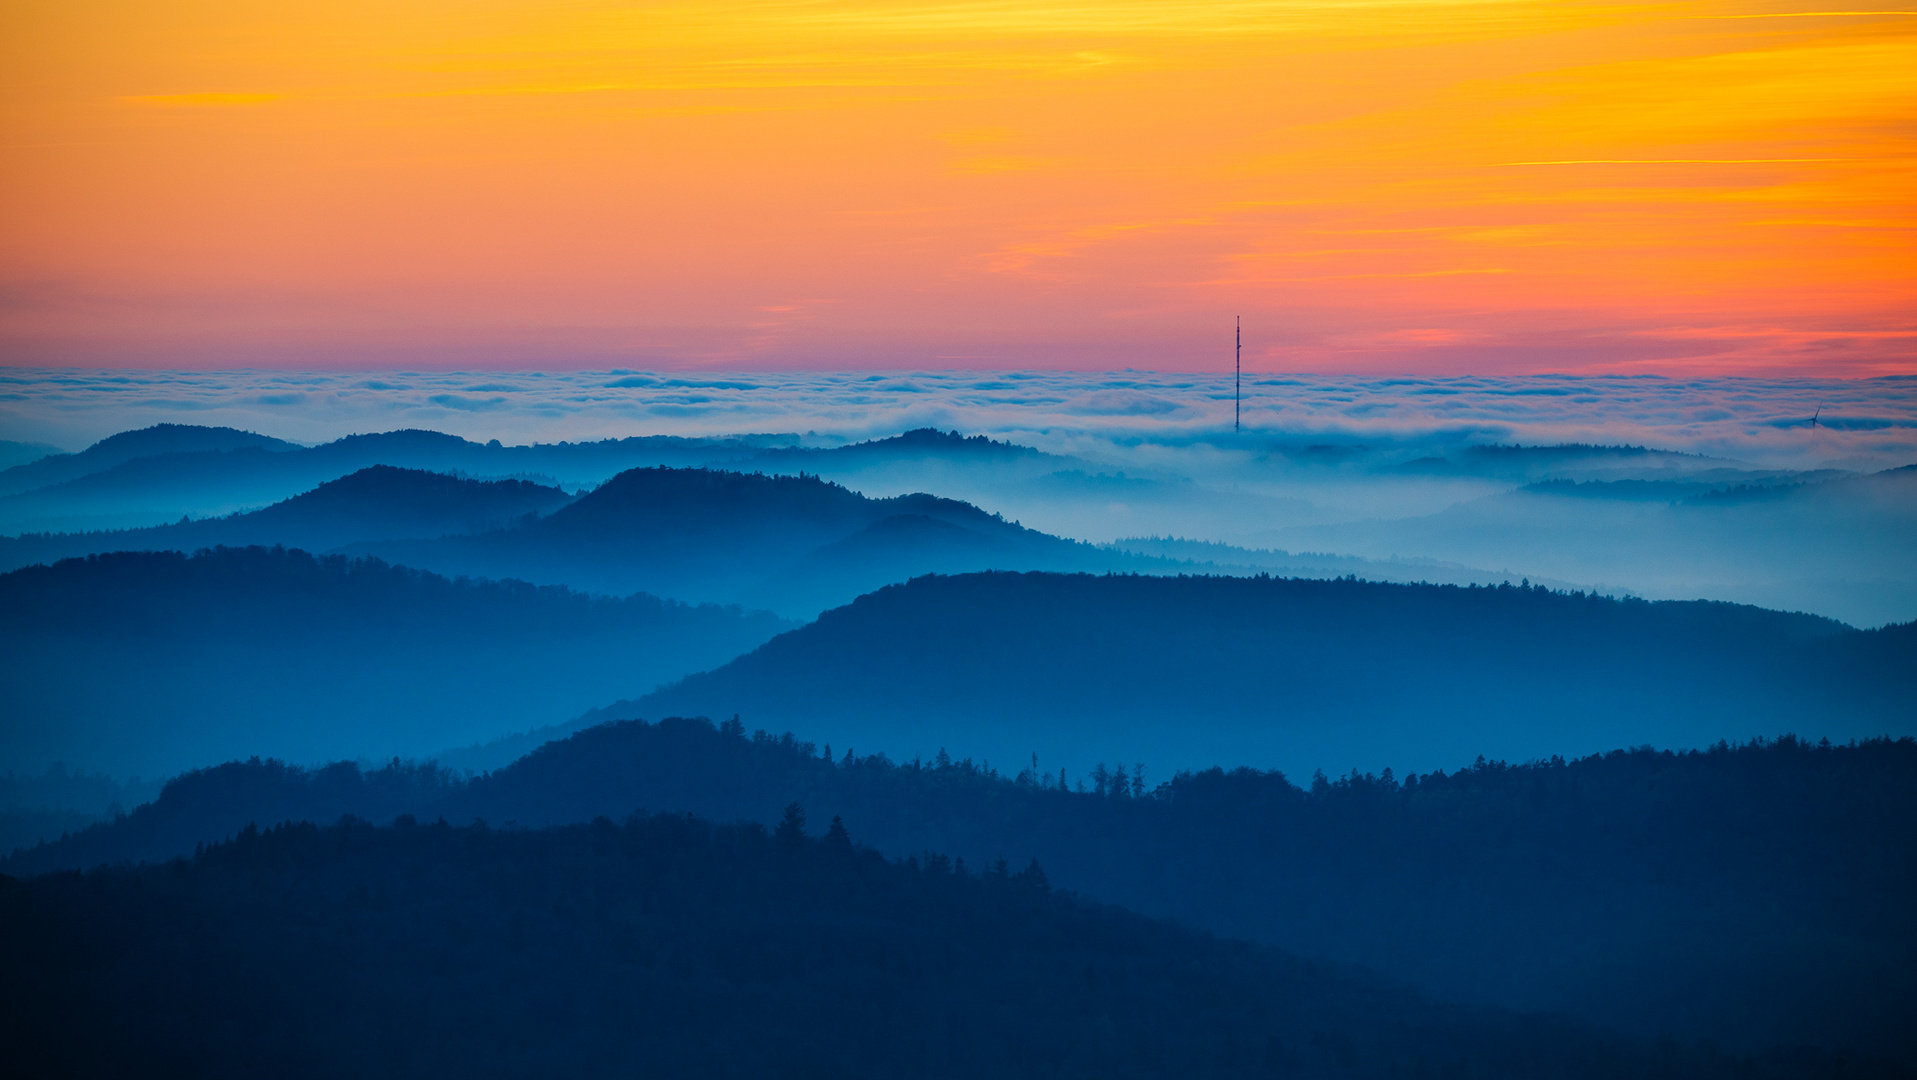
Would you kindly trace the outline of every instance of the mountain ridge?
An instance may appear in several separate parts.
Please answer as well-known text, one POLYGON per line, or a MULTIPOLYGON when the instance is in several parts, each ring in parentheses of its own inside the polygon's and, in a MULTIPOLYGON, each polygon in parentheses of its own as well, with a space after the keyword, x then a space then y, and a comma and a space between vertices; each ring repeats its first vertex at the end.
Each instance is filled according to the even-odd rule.
POLYGON ((233 428, 161 423, 142 429, 128 430, 105 438, 76 453, 48 455, 37 460, 0 471, 0 497, 73 480, 140 458, 172 454, 213 452, 243 448, 259 448, 278 451, 299 449, 298 444, 233 428))
POLYGON ((1822 617, 1711 602, 1637 601, 1513 586, 1460 587, 1313 579, 986 572, 918 578, 862 596, 716 670, 692 676, 638 700, 647 715, 743 715, 756 724, 811 731, 834 742, 912 756, 943 746, 1003 763, 1039 758, 1084 769, 1094 753, 1176 769, 1245 763, 1305 775, 1315 768, 1428 768, 1469 751, 1513 759, 1651 741, 1704 745, 1818 718, 1831 737, 1917 733, 1917 624, 1863 632, 1822 617))
POLYGON ((0 574, 0 656, 0 697, 9 703, 9 723, 0 726, 0 769, 37 771, 54 762, 117 774, 164 775, 211 760, 258 754, 310 761, 358 755, 418 754, 572 719, 586 709, 723 661, 792 625, 767 613, 678 603, 644 595, 607 598, 521 582, 457 580, 377 561, 256 547, 177 552, 110 553, 0 574))
POLYGON ((1300 780, 1245 768, 1184 773, 1156 782, 1102 766, 1072 782, 1022 765, 1017 777, 946 756, 898 764, 724 721, 608 722, 546 744, 509 766, 463 782, 435 767, 397 762, 369 771, 348 763, 303 771, 260 760, 200 770, 171 782, 155 802, 56 844, 16 853, 0 870, 27 875, 134 859, 160 862, 258 823, 404 815, 542 827, 648 811, 775 824, 792 801, 833 818, 892 858, 939 850, 979 865, 1039 859, 1058 886, 1216 933, 1259 940, 1328 962, 1361 964, 1450 999, 1573 1013, 1646 1036, 1670 1030, 1751 1051, 1799 1041, 1917 1059, 1917 1045, 1897 1018, 1917 1001, 1917 982, 1901 962, 1917 933, 1906 904, 1917 845, 1917 744, 1908 738, 1830 747, 1790 737, 1673 753, 1642 748, 1514 765, 1480 759, 1453 772, 1300 780))
MULTIPOLYGON (((316 1075, 366 1074, 629 1076, 635 1060, 662 1076, 1394 1076, 1429 1072, 1490 1077, 1636 1077, 1661 1068, 1699 1077, 1771 1075, 1710 1048, 1619 1038, 1570 1021, 1437 1004, 1366 974, 1342 971, 1053 892, 1040 866, 970 870, 935 852, 893 863, 856 844, 836 822, 815 840, 796 805, 775 830, 660 814, 529 831, 399 820, 251 829, 173 865, 0 882, 0 932, 22 976, 4 987, 9 1043, 30 1068, 80 1064, 89 1071, 284 1072, 289 1056, 316 1075), (121 1038, 84 1038, 102 1023, 121 1038)), ((1816 1077, 1843 1066, 1817 1058, 1816 1077)))
POLYGON ((256 511, 148 528, 72 534, 35 534, 0 538, 0 571, 62 558, 125 550, 196 550, 218 546, 283 545, 322 553, 356 541, 437 537, 445 534, 486 530, 561 507, 574 498, 561 490, 515 479, 484 481, 375 464, 256 511))
POLYGON ((348 550, 447 573, 549 582, 609 594, 642 591, 689 600, 742 603, 805 617, 912 573, 983 568, 996 565, 1101 569, 1152 564, 1150 560, 1036 532, 959 501, 921 493, 874 499, 813 475, 653 467, 627 470, 550 515, 511 529, 431 541, 353 545, 348 550), (932 520, 946 527, 913 528, 904 520, 868 533, 891 518, 932 520), (865 548, 856 555, 831 547, 863 533, 865 548), (880 559, 872 546, 890 540, 880 559))

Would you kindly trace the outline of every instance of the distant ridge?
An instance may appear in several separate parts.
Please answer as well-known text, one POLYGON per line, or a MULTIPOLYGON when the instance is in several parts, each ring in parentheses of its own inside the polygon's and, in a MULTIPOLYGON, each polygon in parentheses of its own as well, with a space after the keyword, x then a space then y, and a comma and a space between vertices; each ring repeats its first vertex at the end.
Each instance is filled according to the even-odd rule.
POLYGON ((985 435, 964 436, 956 430, 946 431, 928 427, 908 430, 899 435, 829 448, 790 447, 767 450, 756 455, 746 463, 771 465, 802 460, 816 461, 827 467, 851 464, 863 459, 891 459, 937 457, 959 460, 1005 460, 1032 459, 1049 456, 1034 448, 993 439, 985 435))
POLYGON ((700 464, 752 454, 774 440, 704 439, 652 436, 576 444, 564 443, 506 447, 418 429, 350 436, 306 449, 266 439, 272 446, 207 433, 225 429, 178 428, 188 449, 168 450, 146 438, 118 444, 127 454, 75 455, 42 461, 0 474, 15 477, 16 485, 0 489, 0 531, 69 531, 157 524, 182 515, 214 516, 273 503, 369 466, 382 465, 485 477, 544 477, 574 486, 594 484, 624 469, 647 464, 700 464))
POLYGON ((943 747, 1008 766, 1031 757, 1083 770, 1097 758, 1177 769, 1243 763, 1307 774, 1313 769, 1429 768, 1476 751, 1513 759, 1650 742, 1701 745, 1783 728, 1832 737, 1917 734, 1917 624, 1860 632, 1828 619, 1728 604, 1627 601, 1525 587, 1465 588, 1336 580, 1017 573, 920 577, 860 598, 725 665, 639 700, 644 715, 744 715, 752 724, 810 731, 834 743, 911 756, 943 747))
MULTIPOLYGON (((1397 466, 1398 472, 1423 475, 1491 476, 1520 481, 1544 479, 1567 467, 1582 466, 1585 472, 1622 462, 1637 464, 1654 463, 1657 467, 1691 472, 1711 464, 1715 459, 1692 453, 1664 450, 1638 445, 1566 443, 1533 445, 1475 443, 1446 451, 1442 456, 1424 456, 1397 466)), ((1719 466, 1732 463, 1718 460, 1719 466)))
POLYGON ((138 529, 69 534, 31 534, 16 538, 0 537, 0 570, 101 552, 139 550, 174 550, 188 552, 216 546, 284 545, 321 553, 353 542, 430 537, 492 529, 566 505, 573 498, 561 490, 518 480, 482 481, 376 464, 261 510, 218 518, 138 529))
POLYGON ((251 448, 279 451, 299 449, 296 444, 250 432, 229 428, 162 423, 143 429, 122 432, 99 441, 79 453, 50 455, 0 472, 0 496, 64 482, 139 458, 173 454, 202 453, 251 448))
MULTIPOLYGON (((0 570, 115 550, 196 550, 202 547, 282 544, 313 551, 368 555, 441 573, 526 580, 618 596, 635 592, 769 609, 790 617, 808 617, 876 588, 930 572, 955 573, 992 569, 1177 571, 1178 561, 1148 553, 1076 542, 1020 526, 966 502, 920 493, 873 499, 813 474, 660 467, 627 470, 580 496, 521 480, 486 481, 383 465, 371 466, 260 510, 139 529, 0 537, 0 570)), ((376 438, 383 447, 456 448, 460 441, 429 433, 403 432, 376 438)), ((72 487, 121 479, 169 460, 145 459, 76 482, 72 487)), ((260 450, 218 454, 226 465, 243 472, 260 450)), ((323 447, 275 457, 346 453, 323 447)))
POLYGON ((0 470, 9 469, 48 457, 66 453, 60 448, 47 444, 6 440, 0 440, 0 470))
POLYGON ((301 761, 424 753, 569 720, 595 704, 632 695, 739 654, 792 625, 762 612, 682 605, 643 595, 611 600, 518 582, 458 581, 370 559, 318 558, 294 549, 219 548, 190 557, 172 552, 112 553, 0 574, 0 696, 8 714, 0 729, 0 770, 38 772, 53 762, 115 774, 164 775, 204 763, 257 754, 301 761))
POLYGON ((353 549, 440 572, 552 582, 614 595, 637 591, 688 599, 735 602, 805 617, 874 588, 930 571, 962 571, 988 568, 1101 569, 1138 566, 1148 560, 1028 530, 964 502, 919 493, 875 500, 815 476, 662 467, 628 470, 548 516, 506 531, 431 541, 361 545, 353 549))
MULTIPOLYGON (((1354 576, 1365 580, 1423 584, 1490 585, 1511 583, 1518 575, 1422 558, 1375 559, 1315 552, 1246 548, 1220 543, 1165 536, 1120 538, 1103 547, 1178 564, 1176 568, 1192 574, 1219 573, 1237 574, 1263 572, 1279 577, 1329 578, 1354 576)), ((1563 591, 1576 591, 1574 583, 1531 576, 1532 584, 1563 591)), ((1625 590, 1608 590, 1608 595, 1618 595, 1625 590)))
POLYGON ((381 465, 493 478, 534 478, 575 488, 594 486, 623 471, 639 467, 799 468, 807 465, 863 467, 887 461, 918 462, 937 457, 957 462, 1037 459, 1039 451, 978 436, 918 429, 897 436, 834 448, 806 449, 788 446, 797 437, 772 435, 710 438, 642 436, 586 442, 503 446, 420 429, 351 435, 309 448, 230 429, 164 425, 111 437, 79 454, 58 456, 0 472, 0 531, 68 531, 158 524, 181 515, 214 516, 275 502, 362 468, 381 465))

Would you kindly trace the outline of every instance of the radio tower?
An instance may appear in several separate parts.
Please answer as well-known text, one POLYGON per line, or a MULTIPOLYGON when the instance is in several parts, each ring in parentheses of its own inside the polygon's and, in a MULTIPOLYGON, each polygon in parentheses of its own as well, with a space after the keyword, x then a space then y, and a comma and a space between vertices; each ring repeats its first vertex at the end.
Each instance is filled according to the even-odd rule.
POLYGON ((1241 432, 1240 403, 1242 383, 1242 316, 1237 316, 1235 326, 1235 370, 1234 393, 1234 433, 1241 432))

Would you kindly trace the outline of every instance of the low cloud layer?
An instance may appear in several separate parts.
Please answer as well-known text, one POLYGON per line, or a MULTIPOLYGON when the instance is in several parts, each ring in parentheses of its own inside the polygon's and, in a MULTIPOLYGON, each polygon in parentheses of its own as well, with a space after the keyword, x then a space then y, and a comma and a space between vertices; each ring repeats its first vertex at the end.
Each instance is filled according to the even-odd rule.
MULTIPOLYGON (((508 442, 579 440, 638 434, 802 433, 820 445, 928 425, 994 434, 1049 449, 1086 451, 1097 445, 1207 441, 1231 429, 1232 379, 1161 373, 715 373, 709 377, 624 371, 503 374, 231 371, 145 372, 16 369, 0 376, 0 438, 50 443, 74 450, 113 432, 166 421, 234 426, 313 443, 351 433, 419 427, 508 442)), ((1266 436, 1331 440, 1632 444, 1705 455, 1774 468, 1881 468, 1917 462, 1917 377, 1858 380, 1725 378, 1684 381, 1653 377, 1354 378, 1337 376, 1258 376, 1244 382, 1243 417, 1247 430, 1266 436)))

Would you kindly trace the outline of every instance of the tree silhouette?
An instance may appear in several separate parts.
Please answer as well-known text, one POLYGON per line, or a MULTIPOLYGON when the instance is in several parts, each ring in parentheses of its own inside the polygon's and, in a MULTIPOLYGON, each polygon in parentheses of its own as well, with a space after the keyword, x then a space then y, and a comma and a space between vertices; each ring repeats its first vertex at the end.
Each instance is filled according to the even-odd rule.
POLYGON ((774 831, 774 839, 782 846, 793 849, 803 844, 807 838, 805 830, 806 824, 805 812, 799 803, 793 802, 786 806, 781 821, 774 831))

